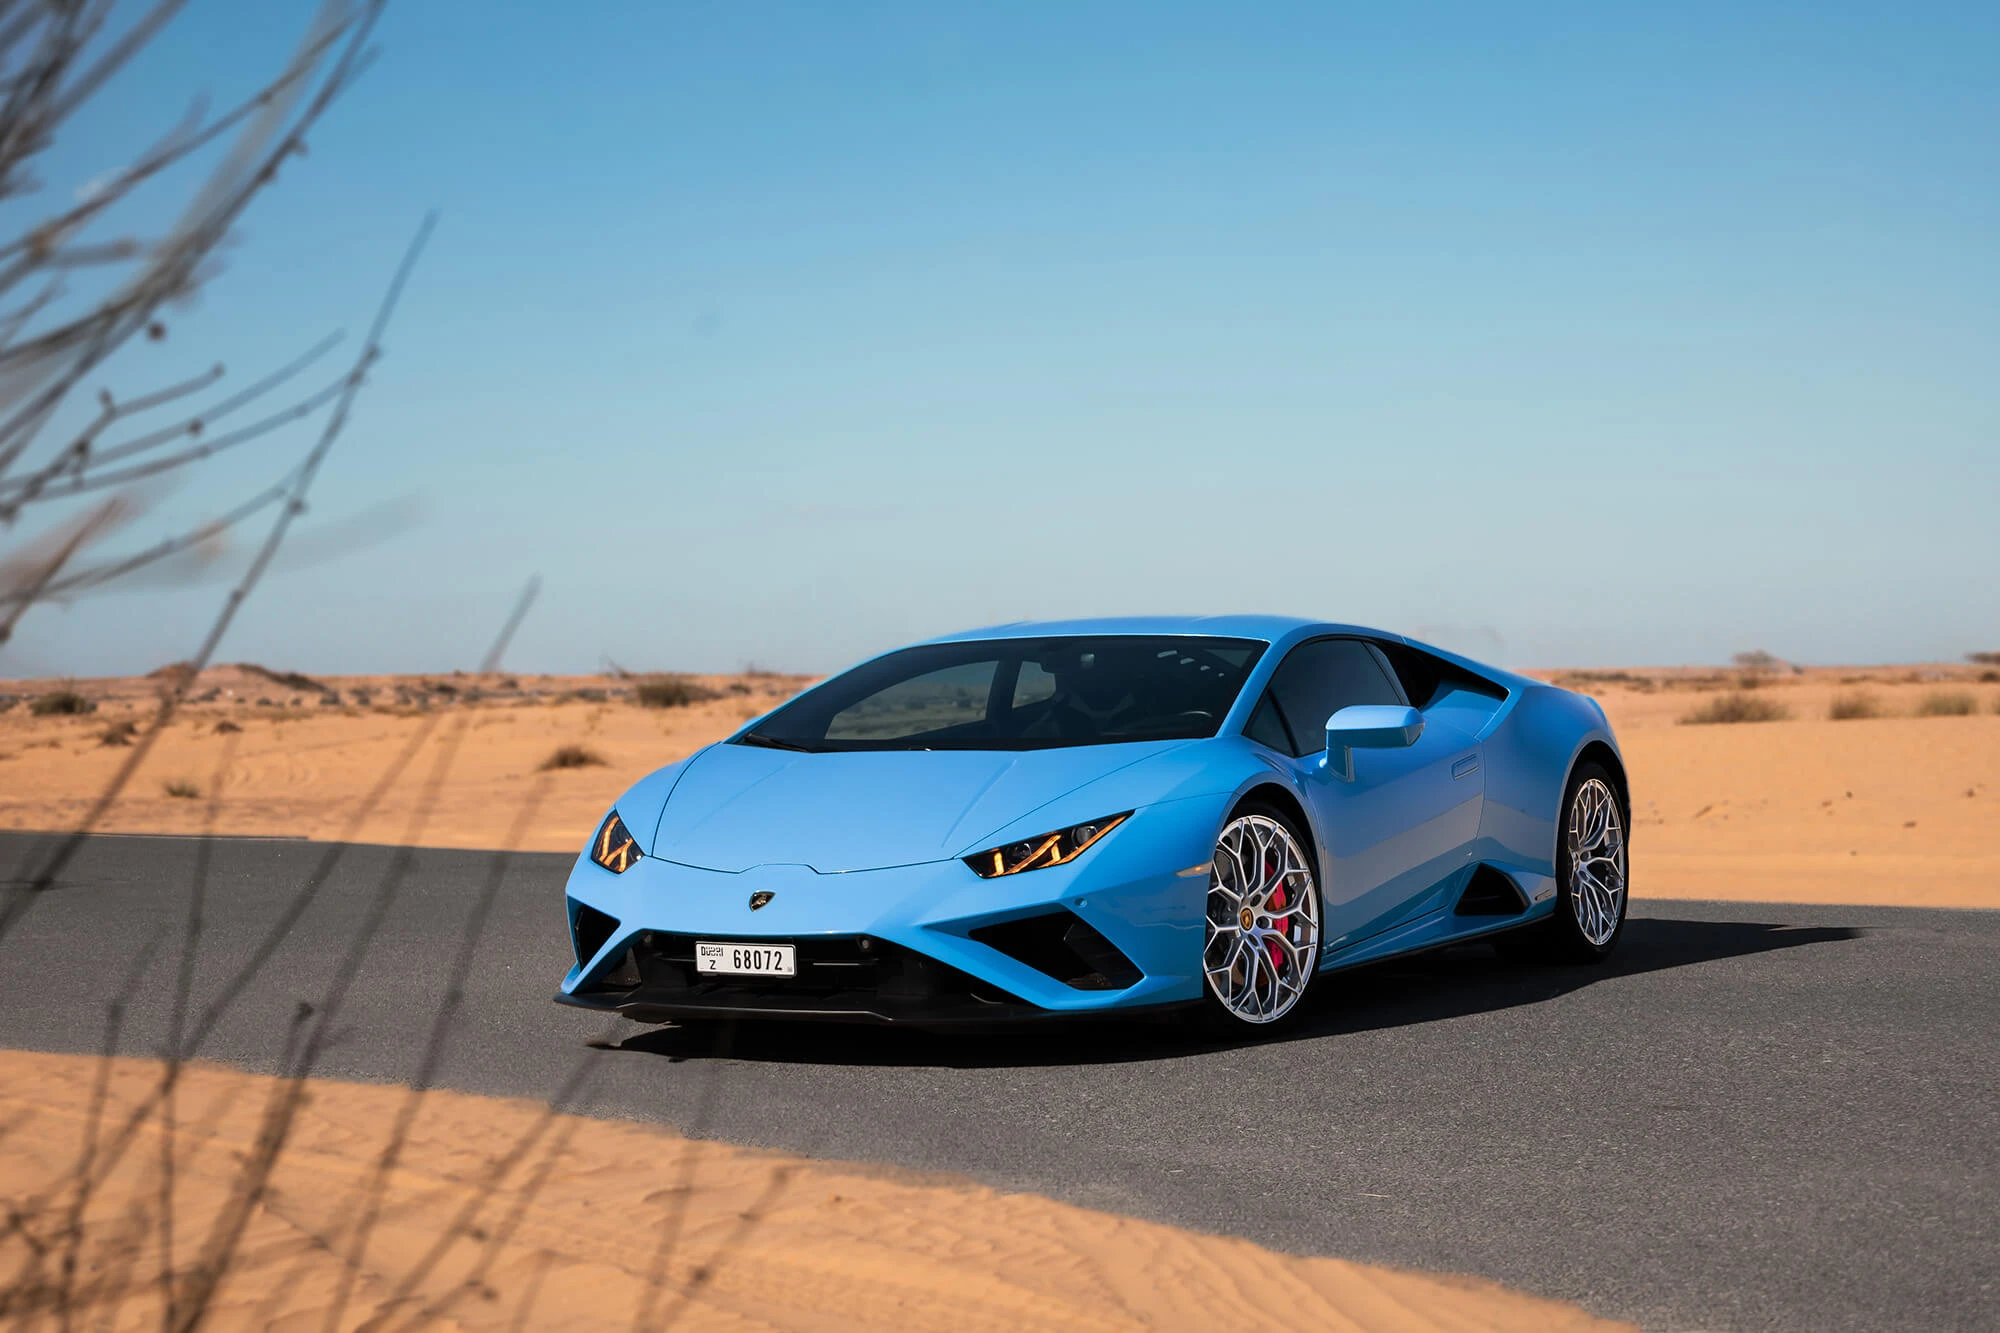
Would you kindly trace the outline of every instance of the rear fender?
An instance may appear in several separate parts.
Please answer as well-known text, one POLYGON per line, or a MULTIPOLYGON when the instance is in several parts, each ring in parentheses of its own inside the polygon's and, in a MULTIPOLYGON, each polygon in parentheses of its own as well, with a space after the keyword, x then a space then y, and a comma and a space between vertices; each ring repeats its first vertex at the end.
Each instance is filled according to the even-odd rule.
POLYGON ((1539 875, 1554 876, 1557 828, 1564 788, 1579 756, 1590 745, 1601 744, 1618 756, 1617 742, 1599 705, 1586 697, 1545 684, 1533 683, 1524 688, 1483 743, 1485 801, 1473 859, 1515 865, 1539 875))

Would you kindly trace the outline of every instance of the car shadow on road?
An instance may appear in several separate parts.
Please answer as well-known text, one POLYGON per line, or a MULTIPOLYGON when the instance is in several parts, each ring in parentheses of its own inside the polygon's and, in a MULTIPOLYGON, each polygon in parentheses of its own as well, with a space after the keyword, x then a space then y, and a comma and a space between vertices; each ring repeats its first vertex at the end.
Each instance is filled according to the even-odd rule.
POLYGON ((1474 943, 1331 974, 1315 987, 1298 1019, 1274 1033, 1215 1034, 1199 1029, 1187 1008, 1149 1019, 1083 1020, 1006 1030, 946 1034, 892 1028, 775 1021, 679 1025, 647 1029, 606 1048, 682 1061, 723 1059, 821 1065, 984 1068, 1097 1064, 1167 1059, 1269 1042, 1306 1040, 1446 1020, 1545 1002, 1586 987, 1623 977, 1861 938, 1862 928, 1753 922, 1635 918, 1628 920, 1616 954, 1606 965, 1534 965, 1503 960, 1488 943, 1474 943))

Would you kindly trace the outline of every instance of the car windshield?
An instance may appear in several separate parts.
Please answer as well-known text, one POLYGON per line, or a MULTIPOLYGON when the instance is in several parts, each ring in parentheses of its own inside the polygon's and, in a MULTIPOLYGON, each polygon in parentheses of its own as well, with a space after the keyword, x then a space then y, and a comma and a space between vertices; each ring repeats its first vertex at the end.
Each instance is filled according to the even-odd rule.
POLYGON ((1266 644, 1251 640, 1194 636, 1132 636, 1022 638, 923 645, 891 653, 833 678, 776 710, 735 743, 816 752, 874 750, 1022 750, 1151 740, 1204 738, 1215 734, 1266 644))

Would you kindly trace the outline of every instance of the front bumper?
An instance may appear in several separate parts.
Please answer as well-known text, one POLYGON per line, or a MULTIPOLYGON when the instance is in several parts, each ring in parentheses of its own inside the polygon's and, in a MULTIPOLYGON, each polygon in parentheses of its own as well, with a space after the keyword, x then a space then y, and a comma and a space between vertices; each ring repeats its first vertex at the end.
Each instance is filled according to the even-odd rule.
POLYGON ((766 941, 793 945, 799 974, 790 978, 699 975, 693 969, 695 937, 646 931, 635 937, 615 966, 594 983, 555 997, 560 1004, 624 1015, 642 1023, 690 1019, 759 1018, 867 1023, 936 1028, 1003 1026, 1080 1016, 1079 1012, 1043 1009, 938 961, 869 936, 811 937, 766 941))
POLYGON ((617 876, 580 857, 567 885, 569 923, 579 962, 565 978, 557 1002, 653 1021, 698 1017, 815 1019, 951 1027, 1122 1013, 1198 1000, 1205 878, 1174 873, 1206 855, 1199 819, 1152 817, 1143 812, 1075 864, 984 880, 959 860, 825 875, 803 866, 762 866, 735 873, 704 870, 649 856, 617 876), (791 978, 697 976, 692 959, 696 940, 793 944, 799 973, 791 978))

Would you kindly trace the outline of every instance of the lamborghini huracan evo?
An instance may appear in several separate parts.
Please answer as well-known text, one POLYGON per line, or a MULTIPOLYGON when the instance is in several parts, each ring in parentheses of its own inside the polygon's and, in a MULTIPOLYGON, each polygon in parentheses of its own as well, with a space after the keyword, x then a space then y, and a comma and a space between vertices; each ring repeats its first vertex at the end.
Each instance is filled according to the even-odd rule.
POLYGON ((1333 970, 1493 934, 1510 951, 1590 963, 1610 955, 1625 919, 1630 798, 1616 738, 1593 700, 1382 631, 1272 616, 1017 623, 933 640, 882 655, 820 683, 726 738, 635 783, 591 834, 567 881, 567 918, 575 960, 556 999, 649 1022, 758 1017, 871 1021, 940 1027, 1185 1006, 1221 1026, 1276 1024, 1292 1016, 1317 977, 1333 970))

